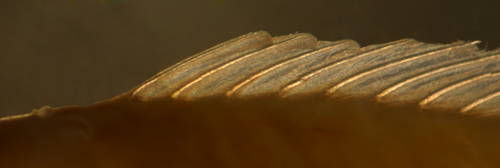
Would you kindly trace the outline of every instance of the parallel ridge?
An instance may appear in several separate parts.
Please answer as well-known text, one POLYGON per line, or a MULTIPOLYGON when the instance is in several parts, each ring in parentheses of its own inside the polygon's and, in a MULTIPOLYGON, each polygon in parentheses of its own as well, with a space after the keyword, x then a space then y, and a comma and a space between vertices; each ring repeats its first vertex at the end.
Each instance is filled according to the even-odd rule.
POLYGON ((333 98, 358 97, 372 97, 381 103, 389 104, 410 103, 417 103, 423 108, 441 108, 456 109, 462 112, 477 111, 488 113, 500 112, 500 49, 492 51, 482 51, 477 49, 476 42, 457 42, 450 44, 427 44, 408 39, 382 44, 361 47, 353 40, 327 41, 318 41, 311 34, 299 33, 285 36, 271 37, 267 32, 261 31, 242 36, 214 47, 187 59, 159 73, 144 83, 133 91, 133 99, 143 101, 166 97, 185 100, 194 100, 205 97, 224 95, 233 98, 248 98, 274 94, 284 98, 291 97, 298 97, 315 93, 322 93, 333 98))

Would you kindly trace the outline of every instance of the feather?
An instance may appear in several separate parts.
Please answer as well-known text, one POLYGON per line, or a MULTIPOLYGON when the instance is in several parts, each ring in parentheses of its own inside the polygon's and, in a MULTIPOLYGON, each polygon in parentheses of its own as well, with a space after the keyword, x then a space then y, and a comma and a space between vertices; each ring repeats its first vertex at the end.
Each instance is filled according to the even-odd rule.
MULTIPOLYGON (((133 99, 146 101, 159 97, 170 97, 174 99, 194 100, 206 97, 223 96, 234 98, 249 98, 262 96, 277 95, 283 98, 298 97, 315 94, 324 94, 331 98, 367 97, 384 104, 392 104, 419 103, 421 107, 430 108, 462 109, 479 100, 500 91, 495 85, 496 81, 468 81, 472 85, 479 85, 483 83, 492 85, 489 89, 482 87, 470 88, 467 92, 470 96, 464 97, 456 96, 464 93, 450 85, 464 82, 474 76, 483 75, 499 71, 499 58, 500 50, 490 51, 480 51, 475 44, 480 42, 457 42, 447 45, 422 43, 411 39, 405 39, 384 44, 374 45, 359 48, 358 44, 351 40, 342 40, 334 42, 318 41, 311 35, 305 33, 274 37, 269 43, 261 42, 263 46, 241 52, 241 46, 253 46, 254 38, 261 39, 268 39, 268 33, 261 31, 234 39, 187 59, 184 63, 195 59, 204 60, 214 57, 219 59, 210 59, 210 65, 198 63, 194 64, 181 63, 161 72, 133 91, 133 99), (169 74, 185 74, 193 77, 186 77, 181 80, 174 77, 169 77, 169 74), (169 92, 164 91, 165 87, 171 87, 169 92), (440 93, 446 90, 448 97, 440 93), (242 53, 230 55, 226 53, 242 53)), ((483 103, 482 112, 497 111, 496 106, 486 106, 483 103)), ((489 98, 490 104, 496 104, 496 99, 489 98)), ((465 113, 470 110, 460 110, 465 113)))
POLYGON ((500 163, 500 65, 500 49, 491 51, 477 50, 476 42, 457 42, 450 44, 428 44, 409 39, 361 47, 354 40, 318 41, 312 34, 298 33, 284 36, 272 37, 265 31, 258 31, 230 40, 186 59, 160 72, 132 90, 114 98, 83 107, 73 106, 54 108, 48 106, 29 114, 0 118, 0 167, 246 167, 498 167, 500 163))

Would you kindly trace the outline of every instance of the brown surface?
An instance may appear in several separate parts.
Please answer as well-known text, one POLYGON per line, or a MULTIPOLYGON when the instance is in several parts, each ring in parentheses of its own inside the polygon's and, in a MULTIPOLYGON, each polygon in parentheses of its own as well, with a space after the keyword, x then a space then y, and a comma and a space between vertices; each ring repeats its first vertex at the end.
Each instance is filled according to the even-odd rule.
POLYGON ((25 113, 45 105, 59 106, 68 105, 85 105, 96 101, 110 98, 131 89, 159 71, 189 56, 224 41, 252 31, 263 30, 269 31, 273 36, 297 32, 309 32, 321 40, 337 40, 348 38, 356 40, 363 46, 370 44, 387 42, 404 38, 414 38, 418 40, 433 43, 448 43, 458 40, 481 40, 491 49, 500 47, 500 32, 498 2, 492 1, 444 1, 418 0, 406 1, 388 0, 383 2, 366 0, 348 1, 271 1, 264 0, 242 1, 223 0, 187 1, 133 1, 129 0, 101 1, 20 1, 9 0, 0 2, 0 116, 25 113))
POLYGON ((159 99, 155 101, 139 102, 130 100, 131 92, 117 98, 94 104, 88 107, 43 108, 29 116, 0 122, 0 168, 145 168, 176 167, 203 168, 207 167, 220 168, 248 167, 252 168, 291 167, 317 168, 343 167, 424 168, 461 167, 498 167, 500 160, 499 133, 500 123, 499 116, 475 114, 464 115, 453 111, 442 110, 436 111, 422 110, 417 106, 408 105, 388 108, 369 101, 357 99, 353 101, 331 101, 322 97, 314 97, 292 101, 269 97, 244 101, 213 98, 192 102, 172 101, 168 99, 159 99))

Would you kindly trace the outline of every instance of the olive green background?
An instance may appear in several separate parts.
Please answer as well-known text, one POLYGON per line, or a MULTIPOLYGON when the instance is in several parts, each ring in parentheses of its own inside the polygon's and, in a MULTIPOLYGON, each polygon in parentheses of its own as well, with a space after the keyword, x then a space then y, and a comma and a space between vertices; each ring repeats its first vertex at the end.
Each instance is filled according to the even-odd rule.
POLYGON ((384 1, 364 0, 285 0, 281 1, 263 0, 180 0, 176 1, 162 0, 117 0, 113 1, 91 0, 1 0, 0 8, 0 116, 23 113, 48 105, 55 107, 66 105, 87 105, 93 102, 110 98, 131 89, 159 71, 189 56, 222 42, 252 31, 265 30, 274 35, 283 35, 298 32, 309 32, 321 40, 338 40, 348 38, 356 40, 363 46, 370 44, 382 43, 405 38, 411 38, 430 43, 448 43, 459 40, 483 40, 482 48, 494 49, 500 47, 500 16, 498 1, 444 0, 388 0, 384 1))

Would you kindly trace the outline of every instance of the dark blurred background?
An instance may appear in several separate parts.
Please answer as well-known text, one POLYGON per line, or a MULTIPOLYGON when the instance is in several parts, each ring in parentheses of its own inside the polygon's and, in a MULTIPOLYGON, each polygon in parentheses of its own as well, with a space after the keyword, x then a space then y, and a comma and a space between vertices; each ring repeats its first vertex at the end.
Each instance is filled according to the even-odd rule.
POLYGON ((87 105, 93 102, 110 98, 131 89, 159 71, 185 58, 229 39, 257 30, 266 30, 274 36, 300 32, 309 32, 321 40, 338 40, 348 38, 356 40, 363 46, 406 38, 411 38, 430 43, 448 43, 460 40, 483 40, 481 47, 490 50, 500 47, 500 22, 499 1, 469 0, 387 0, 383 1, 365 0, 286 0, 281 1, 263 0, 184 0, 180 1, 160 0, 107 0, 1 0, 0 8, 0 116, 30 112, 33 109, 48 105, 55 107, 67 105, 87 105))

